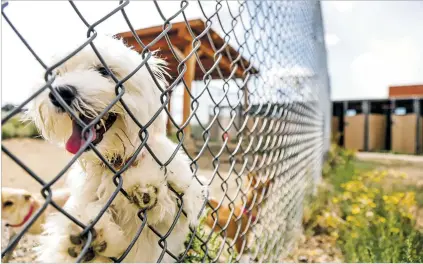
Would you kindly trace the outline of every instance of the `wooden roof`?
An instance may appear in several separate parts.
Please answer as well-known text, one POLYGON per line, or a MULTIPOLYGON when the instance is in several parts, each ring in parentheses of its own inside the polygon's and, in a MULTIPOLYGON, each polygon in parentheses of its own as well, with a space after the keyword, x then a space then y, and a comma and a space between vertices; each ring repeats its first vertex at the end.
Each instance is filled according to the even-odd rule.
MULTIPOLYGON (((171 42, 178 55, 181 59, 185 58, 184 52, 192 46, 193 39, 185 23, 186 22, 172 23, 172 28, 168 31, 168 35, 171 42)), ((177 68, 178 64, 164 36, 149 49, 152 50, 159 50, 158 55, 167 61, 170 75, 175 79, 178 75, 177 68)), ((214 57, 215 53, 207 35, 205 33, 201 39, 201 45, 198 54, 206 72, 212 67, 215 62, 214 57)), ((230 77, 231 71, 231 63, 240 55, 235 49, 228 44, 225 49, 221 54, 222 58, 218 65, 224 78, 230 77), (231 55, 229 57, 226 51, 231 55)), ((147 45, 163 32, 163 25, 153 27, 135 30, 144 45, 147 45)), ((141 53, 143 50, 133 36, 132 31, 116 34, 116 36, 123 38, 127 45, 134 47, 134 49, 141 53)), ((200 35, 205 29, 205 24, 202 20, 198 19, 189 21, 189 25, 196 36, 200 35)), ((237 63, 238 67, 234 75, 237 78, 243 78, 244 69, 248 68, 251 63, 242 57, 237 63)), ((225 43, 223 39, 214 31, 210 28, 209 32, 216 50, 219 50, 225 43)), ((195 71, 195 76, 194 80, 202 80, 204 74, 197 61, 195 71)), ((221 78, 216 68, 211 75, 215 80, 221 78)), ((253 74, 258 73, 258 70, 252 67, 249 72, 253 74)))

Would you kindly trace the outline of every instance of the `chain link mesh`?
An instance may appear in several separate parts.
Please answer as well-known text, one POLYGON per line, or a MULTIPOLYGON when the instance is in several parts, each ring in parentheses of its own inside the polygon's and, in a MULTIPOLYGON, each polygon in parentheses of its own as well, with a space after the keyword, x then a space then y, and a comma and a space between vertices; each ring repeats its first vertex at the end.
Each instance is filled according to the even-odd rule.
MULTIPOLYGON (((76 261, 81 261, 87 252, 93 237, 93 230, 102 215, 119 193, 128 196, 123 186, 125 172, 143 149, 147 149, 161 167, 166 168, 175 155, 165 162, 161 162, 147 144, 148 128, 161 112, 166 112, 178 143, 177 150, 182 149, 190 156, 193 181, 207 167, 211 172, 209 185, 218 186, 220 195, 217 206, 203 205, 212 211, 213 224, 208 236, 194 235, 200 240, 205 262, 207 256, 215 263, 223 254, 228 253, 231 261, 238 261, 242 254, 249 253, 252 260, 264 262, 278 262, 283 255, 287 254, 301 228, 302 208, 304 198, 316 185, 320 178, 323 157, 329 146, 329 116, 330 110, 329 87, 320 3, 316 1, 223 1, 216 0, 213 12, 205 8, 205 1, 180 1, 180 10, 175 10, 171 16, 165 16, 162 10, 163 3, 155 2, 156 14, 163 20, 162 31, 155 39, 148 43, 137 34, 125 12, 132 4, 128 1, 116 2, 116 8, 92 24, 88 23, 74 2, 70 2, 70 6, 86 26, 86 40, 76 49, 54 65, 46 65, 8 17, 6 4, 2 3, 2 16, 45 71, 45 84, 1 120, 3 125, 20 112, 28 103, 45 90, 50 90, 72 116, 71 110, 51 85, 55 79, 54 70, 89 44, 105 67, 108 67, 94 43, 97 36, 96 28, 112 16, 123 16, 133 37, 141 48, 142 63, 132 73, 122 79, 112 76, 116 86, 116 97, 97 118, 102 118, 113 105, 120 102, 139 128, 139 135, 142 142, 129 162, 119 170, 115 169, 91 143, 91 148, 114 174, 113 180, 116 189, 101 212, 90 224, 86 225, 56 204, 52 198, 52 188, 83 152, 78 152, 56 177, 47 182, 27 166, 25 160, 14 154, 2 144, 2 151, 39 183, 45 202, 20 232, 3 250, 2 257, 13 248, 46 208, 51 205, 83 229, 89 240, 76 261), (157 86, 161 93, 162 106, 149 123, 141 124, 133 115, 123 99, 125 82, 142 67, 147 67, 153 79, 158 83, 149 66, 149 61, 153 54, 151 47, 160 41, 166 44, 178 63, 170 66, 178 73, 166 88, 157 86), (182 18, 186 28, 192 39, 192 50, 184 59, 179 56, 168 33, 177 18, 182 18), (171 95, 178 87, 190 96, 190 116, 181 124, 176 120, 175 113, 169 106, 171 95), (194 89, 182 78, 187 70, 187 61, 193 57, 203 76, 196 84, 194 89), (201 32, 194 31, 184 11, 191 5, 198 5, 205 29, 201 32), (217 255, 212 256, 208 253, 213 232, 217 233, 224 242, 217 255), (206 43, 213 49, 213 64, 206 64, 198 50, 206 43), (218 220, 221 207, 227 207, 232 214, 223 226, 218 220), (234 214, 237 207, 244 211, 248 221, 241 229, 242 216, 234 214), (227 229, 231 220, 237 224, 236 234, 231 238, 227 229), (221 67, 221 60, 228 60, 230 65, 228 74, 221 67), (219 33, 222 41, 216 42, 211 29, 219 33), (190 124, 193 128, 191 135, 184 133, 190 124), (187 143, 190 136, 194 139, 194 148, 187 143), (236 241, 243 241, 238 249, 236 241)), ((158 237, 163 253, 157 261, 161 261, 165 252, 179 262, 183 262, 192 246, 193 238, 189 242, 185 252, 171 252, 167 249, 166 240, 173 227, 164 235, 148 224, 145 211, 140 210, 138 217, 143 221, 126 252, 112 260, 118 262, 123 261, 144 229, 151 228, 158 237)), ((184 196, 173 190, 180 205, 184 196)), ((184 212, 180 208, 173 226, 184 212)), ((97 121, 84 126, 83 134, 97 121)), ((174 92, 172 100, 179 100, 174 92)))

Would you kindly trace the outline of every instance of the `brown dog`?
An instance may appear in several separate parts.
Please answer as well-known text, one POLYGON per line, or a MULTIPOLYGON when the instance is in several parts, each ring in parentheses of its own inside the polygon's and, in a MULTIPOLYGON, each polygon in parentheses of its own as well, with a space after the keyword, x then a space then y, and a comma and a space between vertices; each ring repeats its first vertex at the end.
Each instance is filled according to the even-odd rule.
POLYGON ((244 240, 248 242, 248 236, 251 225, 256 222, 258 211, 258 204, 262 202, 263 198, 267 195, 271 181, 269 180, 257 182, 257 176, 254 174, 249 174, 247 179, 251 180, 251 184, 247 192, 245 206, 242 204, 237 205, 232 209, 226 205, 219 205, 219 202, 215 198, 210 198, 209 202, 213 210, 209 212, 206 222, 208 226, 212 228, 215 226, 214 231, 218 232, 222 231, 222 228, 226 230, 226 236, 232 239, 236 239, 235 245, 239 254, 243 251, 244 240))
MULTIPOLYGON (((37 211, 44 203, 44 201, 41 197, 37 197, 26 190, 13 188, 5 188, 7 187, 1 189, 2 209, 2 219, 6 221, 7 225, 15 232, 21 228, 37 211)), ((54 207, 49 206, 32 225, 28 230, 29 233, 34 234, 40 234, 43 230, 42 226, 45 222, 46 216, 54 210, 54 207)), ((53 194, 54 201, 61 207, 66 203, 70 195, 69 190, 65 189, 55 190, 54 189, 53 194)))

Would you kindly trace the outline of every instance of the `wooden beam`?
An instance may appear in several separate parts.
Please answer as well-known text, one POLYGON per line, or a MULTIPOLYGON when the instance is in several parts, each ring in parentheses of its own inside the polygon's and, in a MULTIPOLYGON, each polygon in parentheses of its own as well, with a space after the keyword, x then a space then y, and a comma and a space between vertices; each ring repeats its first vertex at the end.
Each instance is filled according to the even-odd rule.
MULTIPOLYGON (((184 86, 183 105, 183 118, 182 123, 185 123, 189 118, 191 110, 190 108, 191 102, 191 98, 187 90, 187 89, 191 92, 192 83, 195 79, 196 57, 194 53, 186 62, 187 70, 185 73, 184 78, 185 83, 186 83, 187 88, 186 90, 184 86)), ((191 138, 191 128, 189 124, 188 124, 185 129, 184 131, 185 135, 188 140, 191 138)), ((188 57, 192 50, 192 46, 188 44, 185 48, 184 53, 184 58, 188 57)))
MULTIPOLYGON (((201 45, 199 50, 204 54, 208 56, 213 60, 215 53, 209 42, 208 37, 207 40, 202 39, 201 45)), ((231 66, 231 62, 227 56, 225 51, 223 51, 220 53, 222 57, 219 63, 219 67, 224 67, 223 72, 226 72, 225 71, 225 67, 228 73, 232 72, 231 66)), ((181 28, 178 32, 178 37, 183 38, 184 38, 188 41, 192 43, 193 39, 192 37, 186 28, 184 27, 185 28, 181 28)), ((243 70, 241 66, 238 61, 238 67, 235 73, 235 77, 241 78, 243 74, 243 70)), ((223 76, 226 78, 230 75, 226 76, 223 76)), ((222 74, 225 75, 224 73, 222 74)))
MULTIPOLYGON (((163 25, 159 25, 148 28, 144 28, 136 30, 135 31, 136 34, 141 37, 145 37, 150 36, 155 37, 162 33, 163 31, 163 25)), ((191 27, 201 31, 205 29, 204 22, 200 19, 194 19, 196 20, 191 20, 190 19, 189 24, 191 27)), ((172 27, 168 32, 169 35, 173 34, 181 28, 186 27, 186 26, 185 22, 179 22, 177 23, 172 23, 171 27, 172 27)), ((116 37, 127 38, 133 38, 133 35, 131 31, 129 31, 125 32, 119 33, 115 35, 116 37)))
POLYGON ((176 54, 179 58, 181 60, 183 60, 185 57, 184 53, 177 47, 174 46, 173 48, 176 54))

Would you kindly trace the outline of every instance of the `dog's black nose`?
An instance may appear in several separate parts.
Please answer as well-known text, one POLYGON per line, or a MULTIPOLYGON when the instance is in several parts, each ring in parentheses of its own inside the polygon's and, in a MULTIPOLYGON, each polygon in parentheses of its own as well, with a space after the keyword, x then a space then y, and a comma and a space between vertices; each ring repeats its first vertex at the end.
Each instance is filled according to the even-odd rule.
MULTIPOLYGON (((75 99, 76 95, 76 89, 72 86, 59 86, 61 87, 56 87, 54 88, 57 92, 68 105, 70 106, 73 100, 75 99)), ((56 97, 51 91, 49 94, 49 96, 50 100, 54 106, 55 106, 63 110, 65 109, 60 105, 59 101, 56 97)))

